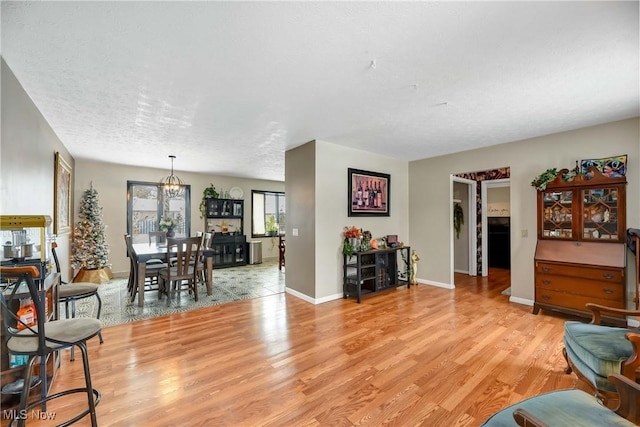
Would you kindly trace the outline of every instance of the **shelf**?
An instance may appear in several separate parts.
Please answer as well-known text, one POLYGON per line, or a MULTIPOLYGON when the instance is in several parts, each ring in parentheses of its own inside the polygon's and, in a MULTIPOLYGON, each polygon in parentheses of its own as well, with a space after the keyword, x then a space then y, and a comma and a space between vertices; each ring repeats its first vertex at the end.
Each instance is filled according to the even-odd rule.
POLYGON ((410 247, 406 246, 401 248, 389 248, 357 252, 352 256, 344 255, 343 264, 343 293, 344 298, 351 296, 356 298, 360 303, 363 296, 373 294, 406 285, 410 286, 409 281, 400 279, 399 276, 408 277, 410 273, 410 247), (405 252, 401 255, 397 252, 405 252))

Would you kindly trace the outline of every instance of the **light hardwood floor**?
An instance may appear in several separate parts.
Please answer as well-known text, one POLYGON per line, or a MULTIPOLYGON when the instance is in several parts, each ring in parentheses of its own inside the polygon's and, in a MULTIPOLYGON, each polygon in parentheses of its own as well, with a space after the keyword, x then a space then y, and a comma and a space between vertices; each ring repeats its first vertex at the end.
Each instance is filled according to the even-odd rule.
MULTIPOLYGON (((563 374, 565 363, 561 353, 564 317, 543 313, 533 316, 531 307, 507 302, 509 297, 500 293, 509 286, 508 270, 491 270, 489 279, 456 274, 456 290, 449 290, 423 285, 398 289, 364 299, 362 304, 342 299, 314 306, 289 295, 281 294, 105 328, 103 346, 96 339, 89 342, 93 385, 103 393, 97 412, 100 426, 198 425, 203 426, 329 426, 378 425, 475 426, 504 406, 542 392, 564 388, 586 388, 572 375, 563 374)), ((82 361, 70 362, 66 352, 54 388, 58 390, 82 385, 82 361)), ((48 405, 59 421, 86 403, 73 398, 48 405)), ((88 425, 88 419, 77 424, 88 425)))

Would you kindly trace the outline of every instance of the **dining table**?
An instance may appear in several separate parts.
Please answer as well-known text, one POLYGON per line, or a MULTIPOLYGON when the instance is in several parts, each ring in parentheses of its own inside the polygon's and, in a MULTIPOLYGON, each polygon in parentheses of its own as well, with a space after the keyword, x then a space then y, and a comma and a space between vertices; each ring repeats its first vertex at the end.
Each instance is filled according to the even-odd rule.
MULTIPOLYGON (((166 243, 134 243, 132 245, 135 252, 137 266, 138 304, 139 307, 144 307, 144 299, 145 279, 146 263, 152 259, 157 259, 166 260, 167 256, 167 247, 166 243)), ((212 281, 213 261, 214 251, 211 249, 205 249, 203 248, 201 252, 205 260, 205 274, 207 295, 212 295, 212 281)))

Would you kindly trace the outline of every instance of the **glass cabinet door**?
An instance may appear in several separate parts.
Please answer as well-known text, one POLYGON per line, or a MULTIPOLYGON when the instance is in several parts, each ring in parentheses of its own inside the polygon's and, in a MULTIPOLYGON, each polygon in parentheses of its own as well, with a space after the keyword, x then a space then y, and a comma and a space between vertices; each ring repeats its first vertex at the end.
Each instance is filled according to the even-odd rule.
POLYGON ((542 233, 543 237, 563 239, 569 239, 573 237, 572 216, 573 202, 572 204, 573 191, 553 191, 543 192, 543 208, 541 213, 543 216, 542 220, 543 228, 542 233))
POLYGON ((583 219, 582 236, 583 240, 597 240, 608 239, 619 240, 618 231, 618 192, 617 188, 608 188, 604 187, 595 189, 586 189, 581 191, 583 203, 583 219))

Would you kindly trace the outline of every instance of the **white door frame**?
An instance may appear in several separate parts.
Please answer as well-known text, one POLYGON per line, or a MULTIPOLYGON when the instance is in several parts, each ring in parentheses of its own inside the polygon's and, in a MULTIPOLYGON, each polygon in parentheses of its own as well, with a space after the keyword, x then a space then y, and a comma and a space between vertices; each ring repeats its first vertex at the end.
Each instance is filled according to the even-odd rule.
MULTIPOLYGON (((481 195, 482 205, 481 222, 482 230, 481 228, 482 251, 482 276, 484 277, 488 275, 488 232, 487 209, 487 189, 491 188, 510 187, 510 178, 503 178, 505 179, 500 179, 481 181, 481 195)), ((509 254, 510 258, 511 254, 509 254)))
MULTIPOLYGON (((467 225, 469 232, 469 275, 473 276, 477 276, 477 235, 476 231, 477 223, 477 206, 476 202, 477 182, 472 180, 450 175, 450 200, 449 205, 450 211, 449 218, 453 218, 453 207, 454 203, 453 190, 453 183, 456 182, 469 185, 468 199, 467 201, 469 210, 467 225)), ((455 288, 454 273, 454 235, 453 222, 451 219, 450 224, 450 270, 451 274, 450 283, 455 288)))

